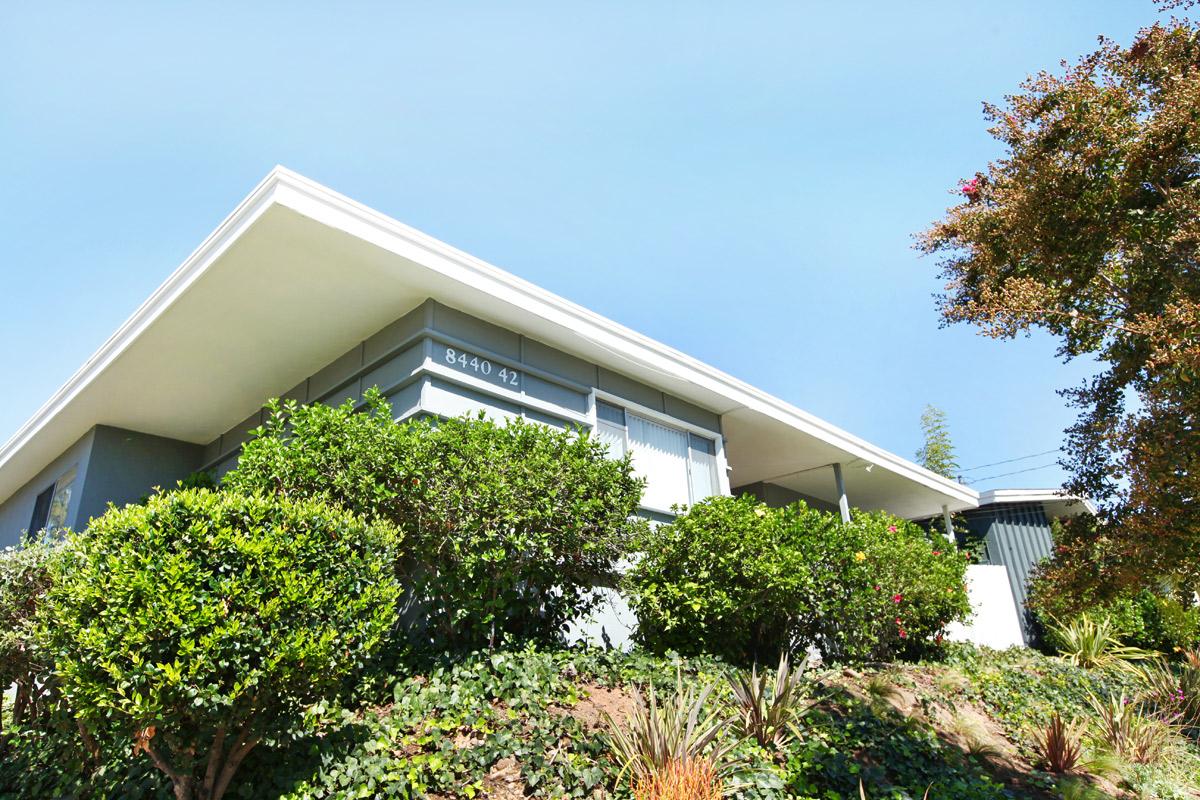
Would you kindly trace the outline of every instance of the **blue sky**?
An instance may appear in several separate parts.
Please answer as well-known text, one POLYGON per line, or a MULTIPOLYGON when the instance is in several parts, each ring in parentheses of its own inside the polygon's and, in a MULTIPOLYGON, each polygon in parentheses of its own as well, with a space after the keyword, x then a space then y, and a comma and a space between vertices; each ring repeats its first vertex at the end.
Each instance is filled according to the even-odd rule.
MULTIPOLYGON (((931 295, 939 288, 936 265, 911 250, 911 238, 953 201, 947 190, 998 154, 981 118, 980 101, 1001 99, 1028 73, 1091 50, 1099 33, 1124 41, 1157 16, 1150 1, 869 3, 293 3, 7 3, 0 7, 0 336, 0 439, 6 439, 73 372, 276 163, 282 163, 373 207, 742 378, 907 458, 921 444, 917 418, 926 402, 945 408, 963 468, 1053 449, 1073 416, 1054 391, 1088 375, 1088 364, 1061 365, 1048 338, 994 343, 963 327, 940 330, 931 295)), ((979 488, 1058 485, 1061 471, 1050 468, 978 483, 979 488)), ((975 478, 1053 462, 1044 456, 966 474, 975 478)))

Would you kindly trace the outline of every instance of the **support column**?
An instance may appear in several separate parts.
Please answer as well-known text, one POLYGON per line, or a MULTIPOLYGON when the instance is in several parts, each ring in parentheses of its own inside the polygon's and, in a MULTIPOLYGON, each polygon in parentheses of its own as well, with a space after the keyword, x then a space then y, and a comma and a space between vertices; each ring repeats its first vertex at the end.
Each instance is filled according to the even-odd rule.
POLYGON ((957 549, 957 545, 953 527, 951 515, 948 508, 948 505, 944 504, 942 506, 942 512, 945 529, 947 537, 950 541, 951 546, 957 549))
POLYGON ((840 463, 832 464, 838 500, 839 511, 843 522, 849 522, 851 518, 848 501, 845 489, 842 467, 840 463))

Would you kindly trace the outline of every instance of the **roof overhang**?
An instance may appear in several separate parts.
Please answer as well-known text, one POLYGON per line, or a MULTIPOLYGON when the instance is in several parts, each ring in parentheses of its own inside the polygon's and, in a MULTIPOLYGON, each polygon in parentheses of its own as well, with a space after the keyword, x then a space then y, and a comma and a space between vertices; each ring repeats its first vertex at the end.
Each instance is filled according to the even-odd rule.
POLYGON ((103 424, 204 444, 244 419, 268 397, 280 394, 429 297, 639 380, 722 415, 733 487, 768 480, 822 499, 835 498, 830 464, 842 463, 850 502, 862 508, 883 508, 902 516, 917 517, 977 506, 978 493, 871 444, 716 369, 441 242, 286 169, 277 167, 69 380, 0 449, 0 503, 94 425, 103 424))
POLYGON ((1070 517, 1085 513, 1096 515, 1097 511, 1091 500, 1054 489, 992 489, 981 492, 979 498, 980 506, 1001 503, 1031 503, 1042 504, 1048 517, 1070 517))

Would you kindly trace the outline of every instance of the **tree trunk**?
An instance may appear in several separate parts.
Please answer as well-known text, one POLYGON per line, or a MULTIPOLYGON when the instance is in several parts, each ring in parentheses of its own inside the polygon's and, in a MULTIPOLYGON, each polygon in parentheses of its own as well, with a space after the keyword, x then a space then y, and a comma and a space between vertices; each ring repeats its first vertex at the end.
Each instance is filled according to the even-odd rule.
POLYGON ((221 800, 238 768, 248 753, 259 744, 260 740, 257 736, 252 736, 247 726, 238 737, 225 760, 211 795, 201 800, 221 800))

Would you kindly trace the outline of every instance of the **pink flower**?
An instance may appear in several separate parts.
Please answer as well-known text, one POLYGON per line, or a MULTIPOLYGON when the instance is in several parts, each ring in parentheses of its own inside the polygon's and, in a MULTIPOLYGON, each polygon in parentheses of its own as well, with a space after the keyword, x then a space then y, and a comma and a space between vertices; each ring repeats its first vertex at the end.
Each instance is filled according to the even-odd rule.
POLYGON ((889 525, 887 529, 889 531, 887 532, 896 533, 898 530, 897 526, 893 525, 889 525))
POLYGON ((903 600, 903 596, 900 594, 896 594, 892 596, 893 603, 899 604, 903 600))
POLYGON ((941 555, 941 551, 937 550, 935 550, 931 553, 935 556, 939 556, 941 555))
POLYGON ((979 178, 975 177, 968 181, 963 182, 961 188, 962 194, 970 198, 975 196, 980 191, 979 182, 979 178))
POLYGON ((907 636, 906 631, 903 629, 899 629, 899 634, 900 638, 906 638, 907 636))

